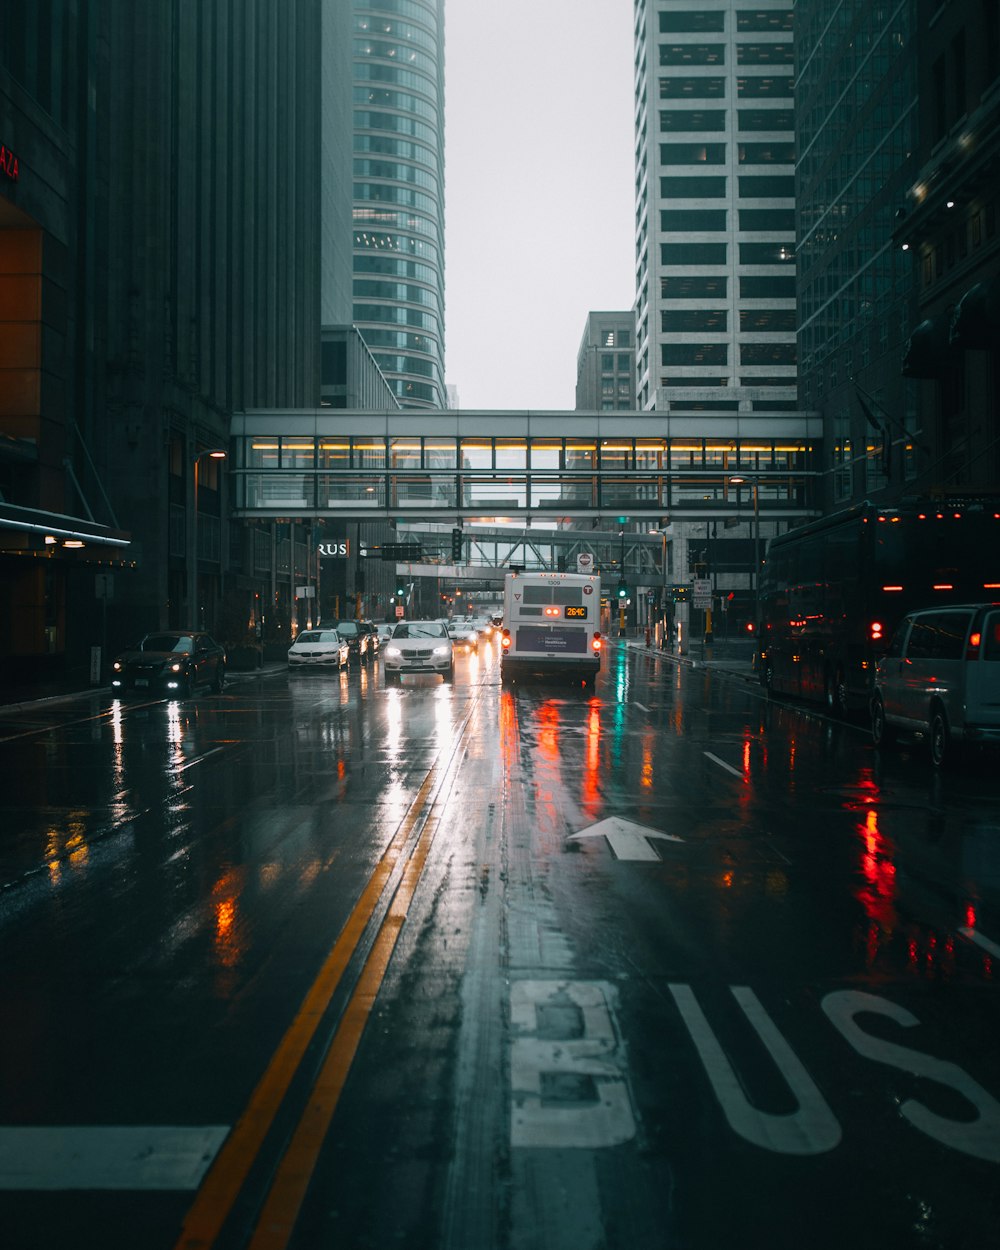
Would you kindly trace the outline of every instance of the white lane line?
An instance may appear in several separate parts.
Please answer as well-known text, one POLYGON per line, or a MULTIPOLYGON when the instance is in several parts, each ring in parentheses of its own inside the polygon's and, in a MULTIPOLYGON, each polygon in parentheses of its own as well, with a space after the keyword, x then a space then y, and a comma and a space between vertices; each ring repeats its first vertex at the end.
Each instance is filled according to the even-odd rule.
POLYGON ((977 944, 993 956, 1000 958, 1000 946, 971 927, 963 926, 959 930, 962 934, 977 944))
POLYGON ((717 756, 710 752, 706 751, 705 756, 724 769, 733 775, 743 780, 744 776, 743 772, 732 766, 717 756))
POLYGON ((173 771, 176 773, 181 773, 194 766, 203 762, 207 759, 223 750, 223 746, 219 746, 201 754, 175 767, 173 771))
POLYGON ((165 1126, 161 1127, 107 1126, 91 1127, 70 1126, 64 1127, 0 1127, 0 1191, 44 1190, 196 1190, 227 1135, 229 1126, 165 1126))
POLYGON ((650 709, 643 704, 638 702, 633 705, 648 713, 650 709))

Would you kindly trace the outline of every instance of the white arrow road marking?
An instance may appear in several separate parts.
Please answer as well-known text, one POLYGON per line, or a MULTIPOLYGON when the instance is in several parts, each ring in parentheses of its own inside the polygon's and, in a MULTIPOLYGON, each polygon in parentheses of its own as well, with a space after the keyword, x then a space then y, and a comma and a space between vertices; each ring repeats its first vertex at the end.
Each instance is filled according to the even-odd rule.
POLYGON ((962 934, 995 957, 1000 957, 1000 946, 972 927, 962 926, 959 930, 962 934))
POLYGON ((0 1190, 196 1190, 229 1131, 229 1126, 137 1127, 133 1126, 0 1127, 0 1190))
POLYGON ((615 856, 621 860, 660 861, 660 857, 646 840, 651 838, 681 843, 683 839, 616 817, 610 817, 570 836, 569 841, 576 841, 592 837, 606 837, 615 856))
POLYGON ((715 763, 733 775, 743 780, 744 776, 743 772, 732 766, 711 752, 706 751, 704 754, 715 763))

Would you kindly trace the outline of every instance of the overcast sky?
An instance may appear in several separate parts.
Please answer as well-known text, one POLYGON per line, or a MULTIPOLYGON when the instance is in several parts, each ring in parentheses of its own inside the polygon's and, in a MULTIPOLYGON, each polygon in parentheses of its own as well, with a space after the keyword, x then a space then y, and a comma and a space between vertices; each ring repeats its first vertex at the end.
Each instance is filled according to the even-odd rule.
POLYGON ((576 359, 589 311, 630 309, 634 300, 633 0, 446 0, 446 373, 462 408, 573 409, 575 396, 576 359))

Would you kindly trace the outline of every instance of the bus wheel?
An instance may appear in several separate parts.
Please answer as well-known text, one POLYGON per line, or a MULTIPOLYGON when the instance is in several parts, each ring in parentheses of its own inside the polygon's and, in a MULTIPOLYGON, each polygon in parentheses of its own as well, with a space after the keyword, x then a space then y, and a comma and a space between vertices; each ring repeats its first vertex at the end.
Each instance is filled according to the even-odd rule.
POLYGON ((828 674, 826 682, 826 702, 829 713, 838 718, 843 718, 846 714, 846 687, 842 672, 838 670, 832 680, 828 674))

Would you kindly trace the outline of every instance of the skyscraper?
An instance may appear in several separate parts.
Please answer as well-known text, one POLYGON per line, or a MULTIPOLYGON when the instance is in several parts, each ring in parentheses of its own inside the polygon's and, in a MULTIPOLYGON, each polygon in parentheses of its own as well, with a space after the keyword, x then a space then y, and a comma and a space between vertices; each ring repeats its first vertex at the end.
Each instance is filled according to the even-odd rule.
POLYGON ((794 150, 792 0, 757 0, 751 7, 731 0, 635 0, 636 110, 637 403, 643 409, 714 413, 789 409, 796 407, 794 150))
POLYGON ((444 367, 444 0, 354 0, 353 63, 354 99, 354 185, 353 189, 354 261, 354 320, 403 408, 445 408, 444 367))

